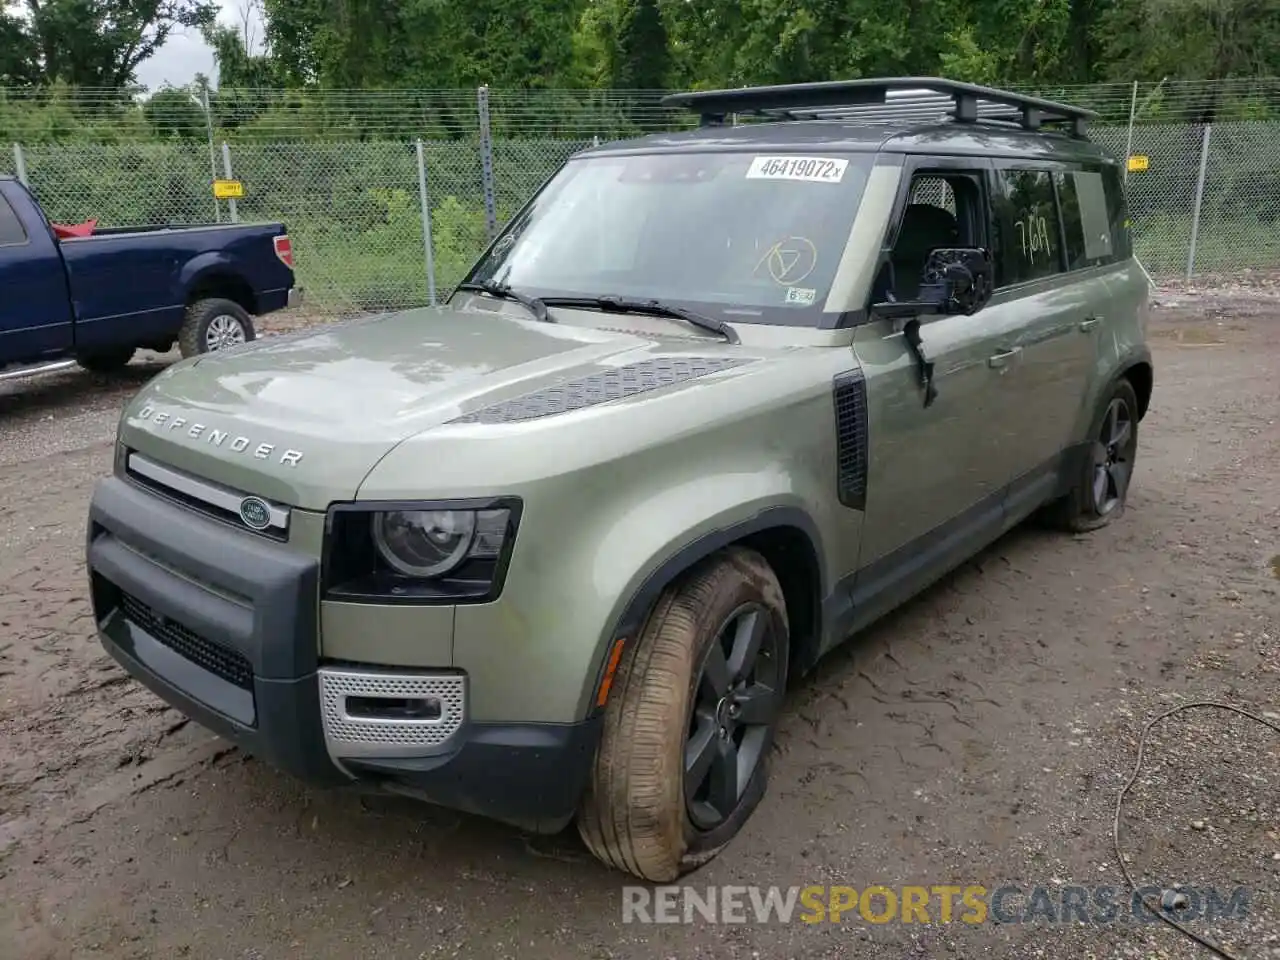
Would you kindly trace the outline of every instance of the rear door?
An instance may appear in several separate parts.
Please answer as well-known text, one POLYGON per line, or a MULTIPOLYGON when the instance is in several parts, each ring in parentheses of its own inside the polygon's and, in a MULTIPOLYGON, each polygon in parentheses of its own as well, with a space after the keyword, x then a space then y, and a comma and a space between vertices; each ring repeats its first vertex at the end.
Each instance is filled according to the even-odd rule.
POLYGON ((1012 431, 1003 464, 1011 487, 1009 512, 1011 521, 1041 502, 1057 483, 1060 455, 1071 443, 1095 366, 1097 337, 1108 298, 1107 276, 1111 242, 1093 237, 1086 243, 1081 220, 1081 196, 1097 185, 1104 230, 1107 214, 1100 184, 1084 176, 1080 165, 1019 160, 996 160, 993 172, 997 241, 995 246, 996 290, 990 308, 1008 316, 1017 333, 1010 341, 1017 353, 1004 382, 1004 402, 1013 410, 1012 431))
POLYGON ((30 362, 70 349, 73 340, 72 313, 62 260, 44 221, 28 217, 33 222, 24 223, 7 194, 12 193, 19 203, 30 202, 16 183, 0 184, 0 365, 18 362, 30 362))
POLYGON ((154 231, 118 233, 63 240, 62 246, 66 267, 79 311, 77 345, 88 350, 128 343, 143 343, 171 336, 180 324, 185 306, 179 297, 177 279, 179 256, 175 247, 185 241, 180 232, 154 231))

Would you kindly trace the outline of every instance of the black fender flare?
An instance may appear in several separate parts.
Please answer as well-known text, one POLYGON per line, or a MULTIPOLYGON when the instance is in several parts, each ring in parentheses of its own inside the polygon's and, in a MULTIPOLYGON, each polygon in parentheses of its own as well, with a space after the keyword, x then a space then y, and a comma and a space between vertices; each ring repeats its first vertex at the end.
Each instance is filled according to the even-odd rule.
MULTIPOLYGON (((663 591, 689 570, 721 549, 752 535, 778 529, 796 529, 806 537, 812 557, 816 583, 812 597, 814 625, 813 636, 802 640, 802 646, 792 651, 793 659, 802 664, 815 658, 822 636, 822 600, 827 594, 828 574, 825 565, 821 534, 815 521, 804 509, 788 506, 768 507, 750 517, 706 533, 679 548, 659 563, 632 594, 619 614, 611 618, 612 626, 602 638, 597 651, 598 666, 595 673, 592 691, 599 689, 609 662, 609 653, 619 640, 631 640, 644 628, 649 612, 663 591)), ((598 713, 600 708, 592 701, 588 714, 598 713)))
MULTIPOLYGON (((1128 377, 1136 367, 1145 366, 1151 375, 1152 394, 1154 387, 1154 366, 1150 349, 1144 344, 1132 346, 1121 354, 1114 373, 1109 379, 1100 398, 1111 394, 1120 380, 1128 377)), ((1139 411, 1139 422, 1143 419, 1149 407, 1150 393, 1144 398, 1138 390, 1141 407, 1139 411)))

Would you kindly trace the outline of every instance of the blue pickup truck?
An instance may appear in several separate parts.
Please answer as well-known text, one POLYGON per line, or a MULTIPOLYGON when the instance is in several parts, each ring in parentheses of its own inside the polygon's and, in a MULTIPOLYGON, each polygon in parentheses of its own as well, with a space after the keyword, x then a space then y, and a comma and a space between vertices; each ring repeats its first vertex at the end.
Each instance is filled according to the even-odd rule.
POLYGON ((100 373, 126 366, 139 347, 164 352, 177 344, 185 357, 252 340, 256 336, 252 318, 296 304, 302 294, 294 279, 292 248, 283 223, 186 227, 140 227, 100 228, 83 237, 59 236, 32 194, 16 179, 0 177, 0 380, 78 365, 100 373))

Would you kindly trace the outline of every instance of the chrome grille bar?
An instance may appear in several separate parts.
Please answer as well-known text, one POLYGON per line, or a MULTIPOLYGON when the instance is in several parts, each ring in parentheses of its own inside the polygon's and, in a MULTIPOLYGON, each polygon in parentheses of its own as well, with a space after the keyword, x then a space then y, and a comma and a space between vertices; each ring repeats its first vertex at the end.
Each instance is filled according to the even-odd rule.
MULTIPOLYGON (((241 504, 246 495, 212 481, 200 479, 160 464, 135 452, 129 452, 127 459, 127 471, 143 479, 151 485, 171 492, 184 499, 202 504, 215 514, 239 523, 247 529, 252 529, 240 519, 241 504)), ((270 520, 263 532, 281 535, 288 531, 290 512, 288 507, 262 500, 267 504, 270 520)))

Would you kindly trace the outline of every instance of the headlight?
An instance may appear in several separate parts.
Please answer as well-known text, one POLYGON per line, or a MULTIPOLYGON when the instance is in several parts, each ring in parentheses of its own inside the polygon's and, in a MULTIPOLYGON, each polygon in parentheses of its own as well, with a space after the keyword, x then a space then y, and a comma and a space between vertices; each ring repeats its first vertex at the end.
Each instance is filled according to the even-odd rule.
POLYGON ((406 576, 428 578, 441 576, 457 568, 468 558, 498 556, 506 530, 508 511, 413 510, 374 513, 372 521, 374 541, 380 555, 393 569, 406 576))
POLYGON ((506 498, 498 500, 436 503, 340 504, 331 508, 326 538, 323 578, 325 598, 337 600, 385 602, 442 603, 477 602, 494 599, 500 591, 519 516, 520 501, 506 498))

